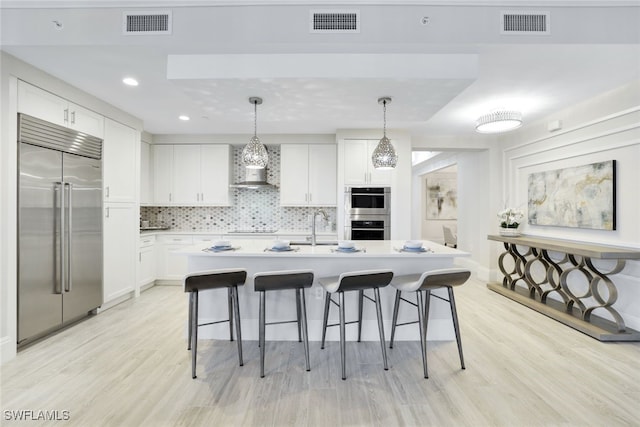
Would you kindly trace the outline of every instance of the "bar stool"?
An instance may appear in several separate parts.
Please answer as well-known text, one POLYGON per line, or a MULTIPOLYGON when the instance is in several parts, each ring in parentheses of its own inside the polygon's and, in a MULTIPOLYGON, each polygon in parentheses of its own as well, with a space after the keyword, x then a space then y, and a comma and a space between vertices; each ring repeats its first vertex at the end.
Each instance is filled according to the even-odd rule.
POLYGON ((219 269, 189 274, 184 277, 184 291, 190 293, 189 302, 188 349, 192 351, 192 378, 196 378, 197 335, 198 327, 225 322, 229 322, 230 341, 233 341, 233 333, 234 313, 235 319, 238 348, 239 365, 243 366, 240 317, 237 288, 237 286, 243 285, 246 279, 247 273, 245 269, 219 269), (201 324, 198 324, 198 296, 200 291, 227 288, 228 292, 228 319, 201 324))
POLYGON ((259 318, 259 335, 260 357, 261 368, 260 373, 261 379, 265 376, 264 372, 265 350, 265 329, 267 325, 271 325, 287 323, 297 323, 298 329, 298 342, 303 340, 304 344, 306 367, 306 371, 310 371, 308 333, 304 289, 312 286, 314 277, 313 271, 309 270, 287 270, 283 271, 262 272, 254 274, 254 290, 260 293, 259 318), (296 305, 297 319, 289 321, 282 321, 266 323, 266 291, 275 291, 278 290, 296 290, 296 305))
POLYGON ((424 376, 424 378, 428 378, 426 343, 430 298, 433 296, 449 303, 451 311, 461 365, 461 369, 465 369, 459 326, 453 288, 466 282, 470 275, 470 270, 459 268, 450 268, 428 271, 421 274, 395 276, 391 284, 396 288, 390 343, 390 348, 393 348, 393 344, 396 326, 401 326, 415 323, 419 324, 424 376), (400 300, 417 307, 418 311, 418 321, 397 324, 400 300), (440 288, 447 288, 449 300, 437 295, 432 295, 431 291, 440 288), (401 292, 416 292, 417 301, 415 303, 401 297, 401 292), (423 303, 423 291, 427 292, 423 303))
POLYGON ((361 337, 363 297, 375 303, 376 308, 380 341, 383 359, 384 369, 388 370, 382 314, 379 289, 388 286, 393 277, 393 272, 389 270, 370 270, 368 271, 358 271, 343 273, 337 277, 322 278, 318 280, 325 291, 323 326, 321 349, 324 349, 327 326, 340 326, 340 339, 341 357, 342 379, 346 380, 346 371, 345 324, 358 323, 358 343, 361 337), (344 293, 349 291, 359 291, 359 312, 357 321, 345 322, 344 293), (339 324, 327 324, 329 315, 330 303, 336 304, 339 308, 339 324), (374 299, 364 295, 364 290, 373 289, 374 299), (338 293, 339 302, 335 302, 332 298, 332 293, 338 293))

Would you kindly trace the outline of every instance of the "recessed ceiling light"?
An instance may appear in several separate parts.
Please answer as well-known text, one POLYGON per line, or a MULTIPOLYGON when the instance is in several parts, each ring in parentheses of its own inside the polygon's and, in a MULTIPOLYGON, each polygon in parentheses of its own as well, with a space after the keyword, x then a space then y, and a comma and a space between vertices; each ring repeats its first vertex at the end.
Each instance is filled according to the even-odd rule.
POLYGON ((127 77, 122 79, 123 83, 130 86, 138 86, 138 84, 139 84, 137 80, 131 77, 127 77))
POLYGON ((190 117, 186 115, 181 115, 180 114, 179 119, 183 121, 187 121, 190 120, 190 117))

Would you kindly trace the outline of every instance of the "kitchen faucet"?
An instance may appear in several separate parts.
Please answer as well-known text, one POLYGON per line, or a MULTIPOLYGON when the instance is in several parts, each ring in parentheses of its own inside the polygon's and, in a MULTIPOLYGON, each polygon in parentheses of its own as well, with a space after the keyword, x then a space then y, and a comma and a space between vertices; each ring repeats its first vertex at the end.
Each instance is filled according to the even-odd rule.
POLYGON ((324 220, 328 222, 328 216, 326 212, 322 209, 318 209, 313 213, 312 220, 312 228, 311 241, 311 245, 314 246, 316 245, 316 217, 319 213, 320 214, 322 215, 324 220))

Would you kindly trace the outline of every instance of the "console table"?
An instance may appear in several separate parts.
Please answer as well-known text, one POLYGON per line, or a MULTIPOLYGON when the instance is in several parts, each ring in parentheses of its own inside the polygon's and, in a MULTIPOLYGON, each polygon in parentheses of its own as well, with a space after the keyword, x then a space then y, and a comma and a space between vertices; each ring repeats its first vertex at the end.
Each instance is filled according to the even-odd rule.
POLYGON ((623 318, 613 306, 618 298, 617 288, 609 276, 622 272, 626 259, 640 259, 640 250, 525 236, 517 237, 510 237, 498 235, 488 235, 489 240, 503 242, 505 251, 498 258, 499 268, 504 277, 501 283, 489 283, 487 288, 576 329, 601 341, 640 341, 640 332, 626 327, 623 318), (607 269, 594 265, 595 259, 610 260, 614 265, 607 269), (604 318, 593 314, 595 310, 606 311, 611 319, 604 318), (568 280, 570 275, 579 279, 568 280), (557 298, 548 298, 553 294, 557 298))

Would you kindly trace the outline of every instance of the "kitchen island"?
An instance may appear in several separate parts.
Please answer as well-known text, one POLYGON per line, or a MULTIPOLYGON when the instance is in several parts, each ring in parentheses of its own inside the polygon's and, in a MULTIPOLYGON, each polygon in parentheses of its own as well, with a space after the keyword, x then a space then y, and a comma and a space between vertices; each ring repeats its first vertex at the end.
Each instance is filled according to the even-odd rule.
MULTIPOLYGON (((188 272, 194 272, 225 268, 245 268, 248 273, 247 283, 239 288, 243 340, 258 340, 258 294, 254 292, 252 277, 256 272, 296 269, 312 269, 315 274, 314 286, 306 292, 307 310, 310 340, 319 341, 321 337, 323 306, 323 292, 317 281, 318 277, 335 276, 343 272, 374 269, 391 269, 396 275, 415 273, 454 266, 454 258, 470 256, 468 253, 425 240, 423 246, 429 250, 422 253, 414 253, 399 251, 405 241, 355 241, 358 253, 341 253, 336 251, 337 246, 328 244, 291 246, 292 250, 276 252, 268 250, 272 241, 241 239, 233 239, 233 250, 215 252, 208 250, 212 242, 191 246, 174 251, 176 255, 186 256, 188 260, 188 272)), ((432 298, 429 328, 429 340, 453 340, 454 336, 448 304, 432 298)), ((267 298, 267 317, 273 321, 295 320, 296 307, 294 291, 271 292, 267 298)), ((200 323, 223 319, 227 317, 227 301, 226 292, 216 290, 201 294, 199 304, 200 323)), ((378 340, 376 317, 374 304, 364 304, 362 340, 378 340)), ((390 286, 381 290, 381 296, 386 337, 389 337, 395 290, 390 286)), ((293 323, 267 329, 267 340, 297 340, 297 327, 293 323)), ((198 334, 202 338, 228 339, 228 325, 224 324, 202 327, 198 334)), ((357 312, 356 292, 346 293, 347 320, 354 320, 357 312)), ((417 324, 414 328, 399 328, 396 332, 396 339, 418 340, 417 324)), ((406 305, 400 313, 399 322, 416 320, 416 310, 406 305)), ((339 340, 337 328, 328 328, 327 340, 339 340)), ((355 339, 356 331, 355 327, 347 329, 347 339, 355 339)), ((330 323, 337 319, 337 310, 332 310, 330 323)), ((185 295, 184 305, 188 301, 185 295)))

